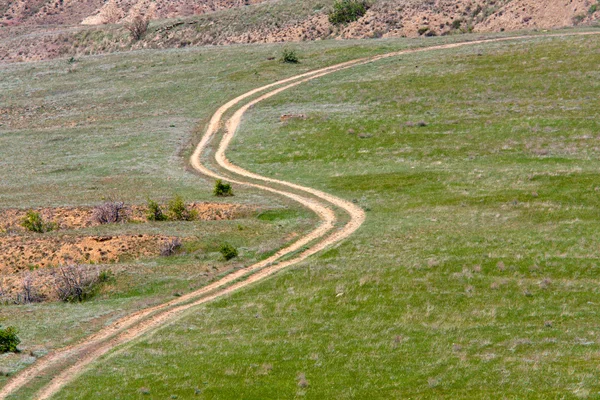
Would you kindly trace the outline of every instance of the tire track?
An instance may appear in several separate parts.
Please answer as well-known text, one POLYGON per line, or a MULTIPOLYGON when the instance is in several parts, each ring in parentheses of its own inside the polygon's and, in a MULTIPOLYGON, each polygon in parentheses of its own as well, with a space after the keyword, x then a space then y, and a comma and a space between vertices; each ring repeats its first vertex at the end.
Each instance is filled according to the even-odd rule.
POLYGON ((352 203, 319 190, 255 174, 230 163, 226 157, 225 152, 234 136, 244 114, 253 105, 303 83, 337 71, 391 57, 420 52, 455 48, 479 44, 530 39, 600 34, 600 32, 577 32, 579 33, 508 37, 456 43, 393 52, 377 56, 361 58, 305 73, 260 87, 235 98, 219 108, 212 117, 205 133, 190 159, 192 166, 199 172, 212 178, 225 179, 233 183, 252 187, 290 198, 315 212, 321 221, 315 229, 297 241, 265 260, 235 272, 205 287, 168 302, 133 313, 120 319, 77 344, 54 351, 12 378, 0 391, 0 399, 4 399, 19 390, 39 376, 51 372, 52 368, 60 369, 60 364, 70 358, 76 358, 76 362, 58 372, 35 396, 39 399, 49 399, 65 385, 80 375, 84 368, 117 346, 124 344, 174 320, 188 309, 228 294, 267 277, 316 253, 346 238, 356 231, 365 220, 364 211, 352 203), (222 124, 223 115, 244 100, 273 88, 275 89, 260 96, 238 109, 227 122, 225 132, 215 154, 215 160, 221 168, 235 175, 234 179, 221 175, 201 162, 201 158, 211 140, 215 136, 222 124), (333 230, 337 221, 334 207, 343 210, 351 217, 341 229, 333 230), (299 251, 294 257, 281 263, 276 261, 299 251), (276 187, 287 187, 287 191, 276 187))

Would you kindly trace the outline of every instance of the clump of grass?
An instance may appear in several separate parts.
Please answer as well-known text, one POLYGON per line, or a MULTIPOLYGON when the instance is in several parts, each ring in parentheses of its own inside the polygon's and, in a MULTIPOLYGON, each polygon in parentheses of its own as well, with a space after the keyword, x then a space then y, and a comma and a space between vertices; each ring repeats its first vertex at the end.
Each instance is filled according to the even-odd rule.
POLYGON ((168 210, 167 215, 170 220, 177 221, 191 221, 197 219, 198 215, 197 210, 189 210, 181 196, 178 195, 169 201, 168 206, 168 210))
POLYGON ((232 186, 228 183, 223 183, 220 179, 216 181, 213 193, 216 196, 220 197, 224 197, 233 196, 232 186))
POLYGON ((167 216, 163 213, 162 209, 159 204, 155 201, 151 199, 147 199, 148 207, 146 217, 148 221, 163 221, 167 220, 167 216))
POLYGON ((288 49, 284 49, 282 52, 281 62, 286 63, 290 63, 295 64, 299 63, 299 58, 297 54, 294 50, 288 49))
POLYGON ((238 252, 236 248, 230 244, 229 243, 225 243, 220 246, 219 251, 222 255, 224 260, 228 261, 238 256, 238 252))
POLYGON ((20 225, 29 231, 39 233, 43 233, 51 231, 57 229, 57 224, 52 222, 45 222, 41 216, 39 212, 37 212, 30 210, 22 220, 20 225))
POLYGON ((345 24, 356 21, 360 18, 367 12, 369 5, 366 0, 338 0, 333 4, 333 9, 328 16, 329 22, 335 25, 345 24))
POLYGON ((17 347, 21 342, 17 335, 19 333, 16 327, 9 326, 5 328, 0 328, 0 353, 17 352, 17 347))

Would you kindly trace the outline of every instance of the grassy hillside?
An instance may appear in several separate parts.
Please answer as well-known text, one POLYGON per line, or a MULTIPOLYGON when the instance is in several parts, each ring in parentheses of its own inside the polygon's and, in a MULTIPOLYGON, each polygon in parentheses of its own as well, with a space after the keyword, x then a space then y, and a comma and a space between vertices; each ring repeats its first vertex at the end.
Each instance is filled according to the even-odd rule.
MULTIPOLYGON (((189 201, 215 200, 211 193, 214 182, 189 172, 186 166, 192 148, 209 117, 220 104, 254 87, 319 67, 368 55, 464 38, 455 37, 416 42, 404 40, 306 43, 293 46, 302 61, 295 66, 278 62, 285 44, 273 45, 138 51, 129 53, 0 66, 0 175, 0 208, 97 205, 109 197, 132 204, 145 204, 147 196, 164 201, 177 192, 189 201)), ((315 216, 283 199, 235 186, 236 196, 226 200, 268 210, 260 215, 252 214, 230 221, 212 221, 122 224, 50 232, 33 237, 52 239, 77 235, 96 236, 159 234, 188 238, 182 253, 175 256, 157 259, 124 260, 118 264, 97 265, 115 271, 116 281, 104 287, 97 297, 82 304, 48 303, 21 305, 1 305, 0 325, 16 325, 20 331, 22 353, 0 357, 0 384, 6 383, 8 377, 54 348, 70 344, 135 310, 165 301, 199 287, 236 268, 256 262, 315 225, 315 216), (240 249, 240 258, 224 263, 217 249, 225 240, 240 249)), ((0 231, 0 241, 10 238, 11 232, 0 231)), ((0 270, 0 285, 4 276, 0 270)))
MULTIPOLYGON (((59 398, 189 398, 195 395, 209 399, 240 398, 489 398, 501 395, 507 398, 594 398, 600 391, 596 377, 600 345, 597 327, 598 268, 599 114, 595 102, 599 89, 597 37, 530 40, 403 56, 329 75, 281 94, 251 109, 229 155, 232 161, 253 171, 315 187, 358 202, 368 211, 366 224, 345 243, 254 287, 190 312, 186 317, 102 360, 60 394, 59 398), (294 112, 307 113, 308 119, 279 123, 279 115, 294 112)), ((317 43, 304 58, 308 64, 329 51, 317 43)), ((368 45, 400 45, 404 42, 374 41, 368 45)))

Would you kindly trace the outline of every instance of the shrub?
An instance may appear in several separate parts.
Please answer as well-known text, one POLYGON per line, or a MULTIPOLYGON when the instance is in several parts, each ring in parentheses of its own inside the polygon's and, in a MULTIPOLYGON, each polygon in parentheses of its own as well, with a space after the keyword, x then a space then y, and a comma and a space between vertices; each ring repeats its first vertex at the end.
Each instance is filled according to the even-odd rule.
POLYGON ((176 221, 191 221, 197 219, 197 212, 194 210, 189 210, 186 205, 183 199, 179 196, 175 196, 168 204, 168 219, 176 221))
POLYGON ((100 205, 95 207, 93 211, 92 218, 95 222, 102 224, 121 222, 126 220, 128 211, 123 202, 108 201, 100 205))
POLYGON ((221 245, 219 250, 225 260, 230 260, 238 256, 238 254, 237 249, 230 244, 229 243, 225 243, 221 245))
POLYGON ((20 340, 17 335, 18 331, 15 327, 10 326, 6 328, 0 328, 0 353, 17 352, 17 347, 20 343, 20 340))
POLYGON ((44 221, 39 213, 31 210, 27 212, 26 216, 22 219, 21 226, 22 226, 29 231, 40 233, 42 233, 54 230, 57 227, 55 223, 47 223, 44 221))
POLYGON ((142 15, 139 14, 134 16, 130 22, 125 25, 125 28, 129 31, 131 36, 133 40, 140 40, 144 36, 147 31, 149 23, 149 19, 142 15))
POLYGON ((163 213, 161 208, 159 204, 156 202, 150 199, 148 199, 148 208, 146 218, 147 216, 147 220, 152 221, 163 221, 167 220, 167 216, 163 213))
POLYGON ((294 64, 299 63, 299 59, 295 51, 290 49, 284 49, 282 53, 281 62, 286 63, 292 63, 294 64))
POLYGON ((182 242, 180 238, 176 238, 169 240, 162 245, 160 251, 160 255, 165 257, 173 255, 176 251, 180 249, 182 245, 182 242))
POLYGON ((600 5, 600 3, 595 4, 591 5, 588 11, 589 14, 591 15, 595 13, 600 5))
POLYGON ((330 23, 337 25, 349 23, 357 20, 365 14, 369 7, 367 1, 363 0, 337 0, 333 6, 333 10, 329 14, 329 19, 330 23))
POLYGON ((80 265, 70 265, 57 268, 54 272, 54 289, 58 298, 63 301, 68 302, 80 302, 89 299, 96 293, 100 279, 100 274, 93 270, 87 269, 80 265))
POLYGON ((222 197, 233 196, 232 188, 230 184, 226 183, 223 183, 220 179, 216 181, 213 193, 216 196, 222 197))

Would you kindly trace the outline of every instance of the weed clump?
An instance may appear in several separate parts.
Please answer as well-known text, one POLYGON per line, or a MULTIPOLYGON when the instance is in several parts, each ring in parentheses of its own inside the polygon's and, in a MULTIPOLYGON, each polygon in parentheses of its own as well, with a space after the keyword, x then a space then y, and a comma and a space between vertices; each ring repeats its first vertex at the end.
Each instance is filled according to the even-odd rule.
POLYGON ((148 204, 148 208, 146 216, 148 221, 163 221, 167 220, 167 217, 163 212, 160 206, 157 202, 150 199, 147 200, 148 204))
POLYGON ((299 63, 299 59, 295 51, 290 49, 284 49, 282 53, 281 62, 286 63, 290 63, 295 64, 299 63))
POLYGON ((329 22, 335 25, 345 24, 356 21, 365 14, 369 7, 368 1, 362 0, 337 0, 333 6, 333 10, 328 14, 329 22))
POLYGON ((189 210, 186 205, 183 199, 179 196, 175 196, 168 204, 168 213, 167 215, 170 220, 177 221, 191 221, 197 219, 198 215, 197 210, 189 210))
POLYGON ((22 220, 20 225, 29 231, 39 233, 43 233, 51 231, 57 229, 57 224, 50 222, 45 222, 39 213, 32 210, 30 210, 22 220))
POLYGON ((220 197, 224 197, 233 196, 233 193, 231 185, 227 183, 223 183, 220 179, 216 181, 213 193, 216 196, 220 197))
POLYGON ((5 328, 0 328, 0 353, 17 352, 17 347, 20 343, 20 340, 17 335, 19 331, 14 327, 10 326, 5 328))
POLYGON ((228 261, 238 256, 238 252, 236 248, 230 244, 229 243, 225 243, 221 245, 219 250, 225 260, 228 261))

